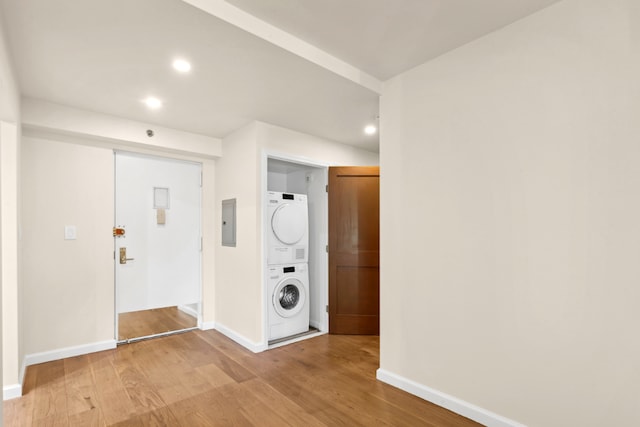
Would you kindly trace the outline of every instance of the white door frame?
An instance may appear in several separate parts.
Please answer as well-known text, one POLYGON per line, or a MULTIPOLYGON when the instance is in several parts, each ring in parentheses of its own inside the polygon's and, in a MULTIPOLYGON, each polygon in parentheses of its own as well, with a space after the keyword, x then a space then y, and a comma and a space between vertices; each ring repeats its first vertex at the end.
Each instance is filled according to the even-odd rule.
MULTIPOLYGON (((261 251, 261 261, 260 266, 262 273, 261 293, 263 304, 263 314, 262 318, 263 326, 263 340, 262 344, 265 349, 269 348, 268 343, 269 328, 268 319, 268 304, 270 299, 267 294, 267 266, 266 255, 268 250, 267 245, 266 233, 269 219, 266 207, 266 197, 268 190, 268 159, 280 160, 300 165, 324 169, 325 171, 324 175, 325 185, 328 185, 328 169, 331 164, 304 157, 292 155, 266 149, 263 148, 261 158, 261 194, 259 195, 261 219, 261 228, 262 232, 259 238, 263 244, 260 245, 261 251)), ((323 318, 320 331, 323 333, 328 333, 328 313, 324 312, 323 318)), ((328 275, 326 275, 326 279, 322 285, 324 289, 321 292, 325 299, 324 303, 328 305, 328 275)), ((321 257, 323 265, 319 267, 328 271, 328 252, 323 252, 321 257)), ((309 338, 316 335, 310 335, 296 340, 309 338)), ((325 225, 328 231, 328 222, 325 225)), ((328 199, 326 193, 324 197, 328 199)), ((328 246, 328 241, 324 243, 328 246)))
MULTIPOLYGON (((193 164, 199 166, 201 171, 200 192, 200 212, 199 231, 202 243, 203 239, 203 229, 202 225, 203 217, 202 189, 203 185, 202 177, 203 167, 202 162, 154 154, 143 153, 118 149, 113 149, 113 162, 114 172, 113 176, 114 182, 114 191, 113 195, 114 199, 113 224, 114 229, 117 225, 116 223, 117 205, 117 196, 116 175, 117 171, 116 164, 116 158, 117 154, 121 154, 146 158, 157 159, 167 161, 173 161, 193 164)), ((118 276, 117 271, 119 260, 117 252, 117 237, 114 237, 113 246, 114 289, 114 338, 116 342, 120 343, 119 336, 118 288, 118 276)), ((203 288, 202 284, 203 254, 203 246, 201 242, 199 254, 198 289, 199 298, 197 316, 197 328, 201 329, 203 321, 203 288)), ((168 334, 158 334, 158 336, 166 335, 168 334)))

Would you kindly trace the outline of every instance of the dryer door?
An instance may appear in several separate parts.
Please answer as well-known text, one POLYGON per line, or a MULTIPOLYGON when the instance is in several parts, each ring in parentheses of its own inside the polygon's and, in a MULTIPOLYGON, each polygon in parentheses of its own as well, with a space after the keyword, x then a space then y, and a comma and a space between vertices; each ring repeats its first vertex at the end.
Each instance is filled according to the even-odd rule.
POLYGON ((278 315, 287 318, 297 315, 303 308, 307 297, 303 285, 298 279, 292 278, 287 278, 279 283, 274 290, 272 301, 274 308, 278 315))
POLYGON ((293 204, 285 203, 278 207, 274 212, 271 219, 271 224, 274 234, 279 241, 286 245, 293 245, 300 241, 304 235, 306 228, 307 221, 305 209, 302 204, 293 204))

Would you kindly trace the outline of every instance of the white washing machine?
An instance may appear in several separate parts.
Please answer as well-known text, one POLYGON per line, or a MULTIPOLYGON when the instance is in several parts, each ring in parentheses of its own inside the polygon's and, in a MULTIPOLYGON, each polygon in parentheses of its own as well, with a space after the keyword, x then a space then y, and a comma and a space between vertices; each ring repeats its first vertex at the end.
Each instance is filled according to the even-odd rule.
POLYGON ((279 339, 309 331, 309 281, 307 264, 292 264, 294 265, 267 266, 268 326, 269 324, 268 341, 279 339))
POLYGON ((308 263, 308 208, 307 195, 277 192, 268 192, 267 201, 268 222, 267 229, 267 265, 276 265, 300 263, 308 263))

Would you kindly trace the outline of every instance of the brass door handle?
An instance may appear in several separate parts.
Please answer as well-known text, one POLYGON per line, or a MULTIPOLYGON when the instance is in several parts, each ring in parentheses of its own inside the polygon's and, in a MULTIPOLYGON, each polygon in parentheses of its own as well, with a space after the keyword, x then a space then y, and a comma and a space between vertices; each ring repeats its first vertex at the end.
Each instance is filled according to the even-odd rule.
POLYGON ((119 260, 120 264, 126 264, 128 260, 129 261, 134 260, 134 258, 127 258, 126 255, 126 247, 121 247, 119 251, 119 260))

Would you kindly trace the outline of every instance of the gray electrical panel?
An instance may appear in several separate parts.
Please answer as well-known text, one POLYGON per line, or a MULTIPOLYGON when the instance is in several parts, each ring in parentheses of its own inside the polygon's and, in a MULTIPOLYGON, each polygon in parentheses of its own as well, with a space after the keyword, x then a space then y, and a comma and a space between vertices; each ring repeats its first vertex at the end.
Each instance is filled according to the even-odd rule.
POLYGON ((236 247, 236 198, 224 200, 222 202, 222 230, 221 234, 222 238, 222 245, 225 246, 236 247))

